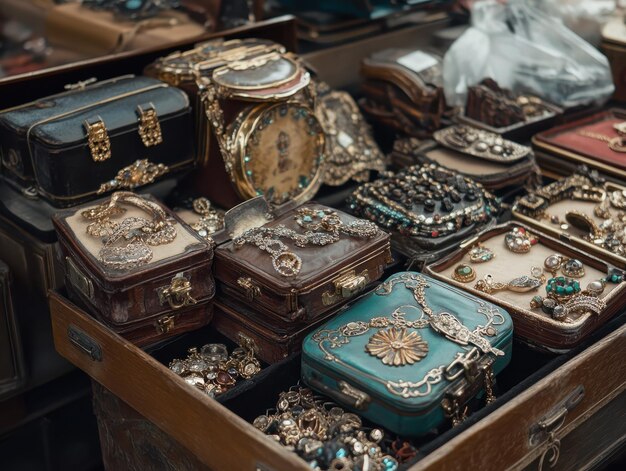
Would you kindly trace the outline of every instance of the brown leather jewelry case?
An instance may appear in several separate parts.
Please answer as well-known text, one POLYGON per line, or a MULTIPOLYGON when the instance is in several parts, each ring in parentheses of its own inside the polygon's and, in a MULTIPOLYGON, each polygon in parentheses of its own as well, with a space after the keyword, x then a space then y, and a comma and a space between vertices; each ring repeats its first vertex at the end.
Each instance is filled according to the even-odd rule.
POLYGON ((371 223, 315 203, 307 203, 295 209, 282 208, 273 214, 263 198, 256 198, 231 209, 225 217, 225 234, 233 234, 235 238, 218 246, 215 252, 215 275, 220 291, 219 300, 230 297, 242 305, 269 319, 279 319, 285 322, 310 322, 328 312, 335 310, 382 276, 384 269, 391 260, 389 235, 371 223))
POLYGON ((247 306, 239 304, 231 298, 222 297, 214 303, 215 314, 211 326, 226 337, 235 341, 241 333, 252 339, 256 345, 256 353, 259 359, 270 364, 279 362, 291 355, 300 352, 303 339, 310 332, 336 314, 337 310, 329 311, 317 318, 312 322, 286 322, 252 310, 247 306))
POLYGON ((462 125, 458 125, 435 132, 436 140, 424 142, 413 138, 400 139, 395 142, 391 156, 393 164, 399 167, 405 167, 420 163, 429 163, 434 162, 449 169, 453 169, 479 183, 486 189, 490 191, 495 191, 513 187, 533 186, 538 183, 540 173, 531 149, 501 138, 499 135, 462 125), (476 144, 469 144, 462 139, 450 144, 447 138, 455 129, 463 129, 463 135, 470 136, 471 142, 478 137, 478 143, 484 142, 486 147, 479 152, 476 151, 476 144), (503 154, 505 145, 515 150, 515 155, 503 154), (495 148, 498 153, 492 153, 491 148, 495 148))
POLYGON ((361 102, 362 107, 370 117, 384 124, 409 135, 419 137, 440 127, 441 118, 445 110, 441 59, 438 55, 417 50, 395 48, 380 51, 362 61, 362 74, 365 79, 363 89, 366 99, 361 102))
POLYGON ((122 336, 139 345, 148 345, 173 335, 195 329, 208 323, 212 315, 211 301, 215 290, 211 269, 213 254, 212 245, 204 240, 173 213, 155 200, 128 192, 116 192, 108 199, 56 214, 53 219, 61 247, 65 265, 66 285, 70 296, 84 305, 97 318, 122 336), (152 222, 145 218, 152 215, 152 222))
POLYGON ((614 268, 605 261, 573 248, 562 242, 521 224, 510 222, 485 231, 475 237, 464 242, 458 250, 439 261, 425 267, 425 273, 458 287, 503 307, 511 314, 514 322, 514 334, 535 347, 559 353, 569 350, 582 342, 594 331, 621 311, 626 294, 623 272, 614 268), (515 252, 507 247, 517 239, 525 239, 526 234, 535 241, 528 244, 529 249, 524 253, 517 247, 515 252), (554 303, 548 301, 552 283, 554 292, 560 284, 568 285, 558 291, 572 291, 554 303), (525 236, 516 231, 511 238, 512 231, 521 229, 525 236), (601 294, 591 293, 596 287, 601 294), (533 308, 533 300, 539 304, 533 308))
POLYGON ((616 109, 611 109, 551 129, 536 135, 532 140, 536 153, 539 165, 549 171, 558 175, 568 175, 574 172, 579 165, 583 164, 598 170, 616 182, 623 182, 626 177, 626 143, 623 138, 626 131, 626 110, 616 109))

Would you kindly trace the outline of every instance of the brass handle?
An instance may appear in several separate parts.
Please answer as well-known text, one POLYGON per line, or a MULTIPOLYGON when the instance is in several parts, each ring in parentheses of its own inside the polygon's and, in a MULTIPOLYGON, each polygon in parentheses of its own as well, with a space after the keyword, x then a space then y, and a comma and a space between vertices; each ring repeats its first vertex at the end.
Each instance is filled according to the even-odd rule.
POLYGON ((532 447, 540 445, 543 449, 539 457, 538 466, 538 470, 542 471, 546 459, 551 469, 557 464, 560 454, 560 448, 561 442, 557 435, 558 430, 564 425, 568 413, 576 407, 582 400, 584 396, 584 387, 580 384, 562 401, 558 404, 540 420, 529 428, 529 443, 532 447))
POLYGON ((582 400, 584 396, 584 387, 579 385, 558 404, 541 419, 530 427, 529 434, 529 442, 531 446, 535 446, 548 439, 550 435, 562 427, 565 421, 567 414, 577 406, 582 400))
POLYGON ((172 278, 170 285, 162 287, 158 289, 159 300, 161 305, 165 304, 166 301, 172 309, 176 310, 183 307, 196 304, 197 302, 191 295, 192 287, 191 283, 181 272, 172 278))
POLYGON ((355 270, 351 270, 341 275, 333 281, 334 287, 334 291, 328 291, 322 294, 322 301, 325 306, 329 306, 334 304, 343 299, 348 299, 359 293, 366 287, 370 280, 368 269, 364 269, 361 273, 356 274, 355 270))
POLYGON ((102 350, 99 344, 80 329, 73 325, 69 325, 68 330, 68 337, 70 342, 81 351, 89 356, 94 361, 102 361, 102 350))

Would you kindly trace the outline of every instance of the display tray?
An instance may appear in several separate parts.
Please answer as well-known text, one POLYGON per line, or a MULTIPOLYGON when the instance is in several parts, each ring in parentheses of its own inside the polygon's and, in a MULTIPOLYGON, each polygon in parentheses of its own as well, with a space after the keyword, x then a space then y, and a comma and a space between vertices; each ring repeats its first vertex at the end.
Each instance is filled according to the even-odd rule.
MULTIPOLYGON (((552 224, 549 217, 540 219, 528 216, 519 211, 515 204, 512 206, 512 218, 551 236, 557 238, 563 242, 609 262, 619 268, 626 269, 626 257, 617 254, 583 239, 584 231, 569 224, 567 230, 562 229, 559 224, 552 224)), ((591 201, 585 201, 569 199, 564 199, 548 206, 547 211, 550 216, 555 216, 561 221, 565 220, 566 213, 573 210, 581 212, 588 215, 597 225, 604 221, 594 214, 594 207, 598 206, 598 203, 591 201)), ((607 194, 614 191, 626 191, 626 187, 618 184, 608 183, 606 185, 607 194)))
POLYGON ((510 200, 513 195, 521 192, 523 187, 537 183, 540 179, 540 173, 533 154, 517 162, 496 162, 478 158, 439 145, 433 140, 421 141, 410 139, 396 141, 393 151, 390 155, 392 165, 398 168, 402 168, 421 163, 429 163, 434 162, 449 169, 453 169, 481 184, 489 191, 494 193, 504 201, 510 200))
POLYGON ((517 123, 502 127, 494 127, 462 114, 457 117, 458 122, 501 135, 505 138, 520 142, 527 141, 535 134, 558 124, 562 117, 563 113, 562 109, 549 103, 544 102, 545 107, 550 111, 546 114, 517 123))
MULTIPOLYGON (((298 382, 300 375, 299 356, 292 357, 265 370, 239 390, 216 401, 190 386, 168 369, 165 363, 191 346, 197 346, 213 335, 211 326, 178 338, 150 354, 130 344, 79 309, 58 292, 50 292, 50 302, 56 347, 60 353, 133 409, 168 435, 172 443, 182 444, 193 457, 192 461, 212 469, 286 470, 309 469, 305 462, 253 427, 249 422, 275 405, 278 394, 298 382), (81 332, 82 343, 76 346, 67 336, 70 331, 81 332)), ((498 376, 498 400, 474 413, 463 423, 436 436, 428 436, 418 443, 419 455, 403 469, 486 469, 523 468, 540 459, 549 459, 558 439, 567 444, 570 435, 612 404, 626 388, 626 364, 621 360, 626 353, 626 329, 623 325, 625 316, 620 316, 587 339, 585 344, 562 356, 545 355, 521 343, 514 343, 512 364, 498 376)), ((592 463, 609 451, 618 449, 626 423, 612 423, 605 433, 596 435, 585 450, 567 445, 575 456, 592 463)), ((176 462, 168 464, 177 469, 199 469, 176 462)), ((142 456, 128 450, 129 456, 136 456, 135 464, 140 467, 142 456)), ((560 460, 572 464, 568 456, 560 460)), ((558 458, 554 469, 561 469, 558 458)), ((166 458, 176 460, 174 453, 166 458)))
POLYGON ((602 138, 616 138, 620 135, 613 129, 613 125, 626 121, 626 110, 616 109, 608 109, 579 119, 575 119, 566 123, 535 135, 532 140, 539 166, 559 175, 570 175, 579 165, 586 165, 601 172, 613 181, 622 182, 626 179, 626 159, 623 152, 618 150, 613 150, 607 142, 602 142, 602 138))
MULTIPOLYGON (((547 236, 528 227, 514 222, 510 222, 484 231, 477 236, 461 244, 458 250, 425 268, 425 273, 436 278, 503 307, 510 313, 514 321, 514 335, 519 338, 538 348, 554 352, 561 353, 583 342, 585 337, 623 309, 624 300, 626 296, 626 283, 613 284, 607 282, 604 290, 600 296, 607 306, 598 315, 588 310, 568 313, 563 320, 558 320, 539 309, 530 309, 530 302, 534 295, 546 296, 546 281, 554 276, 543 269, 545 259, 554 254, 579 260, 584 264, 585 275, 575 279, 583 290, 588 283, 607 276, 612 267, 602 260, 572 248, 560 241, 547 236), (526 276, 531 277, 531 267, 540 267, 543 271, 544 281, 536 290, 525 292, 517 292, 510 290, 503 290, 488 294, 477 289, 475 284, 490 274, 495 282, 506 283, 517 277, 526 276), (506 233, 519 226, 539 240, 528 253, 515 253, 508 250, 505 244, 506 233), (493 259, 483 263, 470 263, 467 254, 478 243, 491 250, 494 255, 493 259), (476 274, 475 279, 469 282, 461 282, 452 277, 459 264, 468 264, 476 274)), ((555 276, 561 276, 563 272, 559 271, 555 276)))

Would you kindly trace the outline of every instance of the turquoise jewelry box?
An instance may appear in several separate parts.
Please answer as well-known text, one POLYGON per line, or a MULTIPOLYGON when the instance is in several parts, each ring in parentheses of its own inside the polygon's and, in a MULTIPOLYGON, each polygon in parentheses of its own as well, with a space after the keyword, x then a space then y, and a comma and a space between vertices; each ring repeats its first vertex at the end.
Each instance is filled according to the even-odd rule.
POLYGON ((430 277, 412 272, 402 272, 392 276, 370 293, 304 339, 302 359, 302 378, 307 385, 391 431, 404 436, 419 436, 439 427, 448 417, 454 425, 462 420, 464 405, 473 398, 483 394, 487 402, 493 401, 494 378, 511 360, 513 324, 507 312, 493 304, 430 277))

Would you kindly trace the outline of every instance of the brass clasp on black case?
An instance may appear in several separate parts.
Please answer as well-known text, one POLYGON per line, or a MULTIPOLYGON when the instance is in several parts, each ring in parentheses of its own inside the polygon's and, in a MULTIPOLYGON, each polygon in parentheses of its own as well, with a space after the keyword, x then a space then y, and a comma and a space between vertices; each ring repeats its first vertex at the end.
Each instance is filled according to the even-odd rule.
POLYGON ((145 109, 140 106, 137 106, 137 112, 139 121, 138 130, 139 135, 145 147, 151 147, 163 143, 163 138, 161 128, 156 110, 153 104, 151 102, 149 106, 145 109))
POLYGON ((90 152, 92 159, 96 162, 101 162, 111 158, 111 145, 107 129, 102 119, 99 115, 96 120, 89 121, 85 120, 84 124, 87 135, 90 152))

